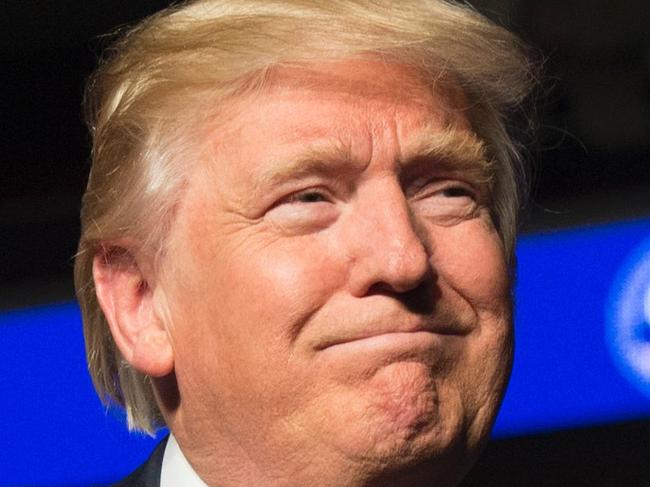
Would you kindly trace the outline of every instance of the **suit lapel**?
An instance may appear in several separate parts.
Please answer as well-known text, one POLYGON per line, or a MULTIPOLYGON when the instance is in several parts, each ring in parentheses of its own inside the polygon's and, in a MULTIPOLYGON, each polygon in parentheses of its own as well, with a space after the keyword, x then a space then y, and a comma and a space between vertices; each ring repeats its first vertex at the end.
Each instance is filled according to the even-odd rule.
POLYGON ((169 436, 167 436, 159 443, 145 462, 126 478, 113 485, 113 487, 160 487, 160 483, 162 463, 165 449, 169 436))

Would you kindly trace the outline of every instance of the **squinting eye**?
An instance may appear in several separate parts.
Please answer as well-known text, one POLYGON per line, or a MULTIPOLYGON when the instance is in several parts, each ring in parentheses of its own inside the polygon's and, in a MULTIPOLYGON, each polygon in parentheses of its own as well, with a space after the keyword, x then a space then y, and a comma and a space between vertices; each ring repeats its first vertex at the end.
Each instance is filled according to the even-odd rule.
POLYGON ((442 225, 453 225, 475 217, 479 208, 479 194, 476 189, 468 184, 453 180, 435 180, 421 188, 412 196, 411 203, 414 212, 431 222, 442 225))
POLYGON ((313 191, 307 191, 293 195, 286 200, 286 202, 291 203, 310 203, 323 202, 328 201, 326 197, 321 192, 313 191))
POLYGON ((324 188, 308 188, 283 197, 277 203, 267 210, 265 217, 268 222, 272 224, 275 229, 285 235, 300 235, 323 230, 336 221, 339 211, 335 196, 324 188))
POLYGON ((447 197, 473 197, 472 192, 465 188, 460 186, 454 186, 443 189, 442 194, 447 197))

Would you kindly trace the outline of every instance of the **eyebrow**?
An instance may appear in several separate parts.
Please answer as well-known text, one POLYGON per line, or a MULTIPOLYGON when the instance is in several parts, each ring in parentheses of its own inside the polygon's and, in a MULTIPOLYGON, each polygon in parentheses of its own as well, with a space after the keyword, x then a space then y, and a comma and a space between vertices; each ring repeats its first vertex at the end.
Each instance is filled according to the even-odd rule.
MULTIPOLYGON (((444 171, 463 174, 479 183, 489 183, 493 175, 493 165, 487 156, 485 145, 476 135, 469 131, 448 128, 442 131, 438 128, 426 128, 414 140, 408 143, 403 151, 404 155, 396 162, 400 168, 400 179, 407 178, 413 173, 444 171)), ((294 155, 270 165, 269 169, 263 172, 258 180, 260 186, 268 188, 290 181, 303 179, 311 176, 335 178, 360 172, 365 168, 366 164, 354 158, 350 147, 338 139, 306 147, 294 155)))
POLYGON ((350 148, 339 141, 336 141, 313 145, 301 150, 299 154, 289 157, 280 164, 271 164, 271 168, 260 175, 259 182, 266 187, 271 187, 288 181, 302 179, 309 176, 335 177, 344 174, 350 174, 362 170, 352 156, 350 148))
POLYGON ((399 163, 402 168, 402 178, 412 172, 420 172, 424 169, 432 169, 464 174, 479 183, 489 183, 494 177, 494 163, 488 155, 486 144, 472 132, 467 130, 460 130, 449 127, 444 130, 425 130, 414 140, 407 144, 403 152, 403 156, 399 163))

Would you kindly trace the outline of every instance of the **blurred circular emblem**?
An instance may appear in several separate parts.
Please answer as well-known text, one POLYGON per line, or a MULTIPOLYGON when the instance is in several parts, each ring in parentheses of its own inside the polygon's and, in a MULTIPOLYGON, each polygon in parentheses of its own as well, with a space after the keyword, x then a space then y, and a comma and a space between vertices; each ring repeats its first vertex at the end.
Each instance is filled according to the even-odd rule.
POLYGON ((650 238, 632 253, 630 257, 620 270, 611 290, 608 309, 608 342, 616 363, 623 374, 640 391, 650 396, 650 238))

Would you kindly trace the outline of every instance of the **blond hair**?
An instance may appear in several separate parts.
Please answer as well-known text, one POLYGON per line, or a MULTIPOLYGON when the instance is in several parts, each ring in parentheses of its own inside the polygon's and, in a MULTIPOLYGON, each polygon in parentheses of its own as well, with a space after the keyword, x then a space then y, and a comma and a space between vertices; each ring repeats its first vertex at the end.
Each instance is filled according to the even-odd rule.
POLYGON ((100 398, 126 407, 129 428, 151 432, 164 423, 148 377, 132 368, 119 353, 96 297, 92 273, 93 259, 103 242, 128 237, 156 260, 165 249, 165 237, 201 143, 194 128, 216 113, 220 101, 233 96, 242 96, 262 83, 267 70, 281 64, 352 58, 374 53, 389 61, 414 65, 434 84, 447 72, 469 100, 468 116, 477 135, 485 142, 489 154, 496 162, 491 212, 508 258, 512 258, 523 177, 520 149, 511 135, 511 116, 518 112, 529 92, 533 81, 533 69, 516 37, 490 22, 468 7, 435 0, 196 0, 155 14, 121 36, 109 51, 88 86, 86 104, 93 144, 92 165, 81 213, 82 232, 75 267, 75 284, 83 318, 89 369, 100 398))

